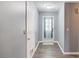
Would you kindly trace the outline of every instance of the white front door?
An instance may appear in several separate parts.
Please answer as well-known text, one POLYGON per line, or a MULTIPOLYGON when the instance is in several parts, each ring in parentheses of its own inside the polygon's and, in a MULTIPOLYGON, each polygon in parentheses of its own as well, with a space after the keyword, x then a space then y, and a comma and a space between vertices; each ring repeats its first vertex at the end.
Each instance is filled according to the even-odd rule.
POLYGON ((54 35, 54 17, 50 16, 44 16, 43 19, 43 36, 42 34, 43 38, 43 41, 49 42, 53 41, 54 35))

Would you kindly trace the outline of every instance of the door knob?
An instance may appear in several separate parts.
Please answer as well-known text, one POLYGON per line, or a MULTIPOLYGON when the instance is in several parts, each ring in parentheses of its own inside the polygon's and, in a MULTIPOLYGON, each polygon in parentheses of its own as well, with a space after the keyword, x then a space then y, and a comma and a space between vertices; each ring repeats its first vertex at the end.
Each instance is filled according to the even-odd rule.
POLYGON ((30 38, 27 39, 30 40, 30 38))
POLYGON ((24 29, 23 32, 24 36, 26 33, 26 31, 24 29))

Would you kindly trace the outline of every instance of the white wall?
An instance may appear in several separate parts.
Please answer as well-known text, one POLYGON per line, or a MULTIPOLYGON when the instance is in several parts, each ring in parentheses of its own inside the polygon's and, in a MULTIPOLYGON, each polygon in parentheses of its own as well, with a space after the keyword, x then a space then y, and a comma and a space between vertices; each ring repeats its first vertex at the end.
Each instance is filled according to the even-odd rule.
POLYGON ((72 42, 70 39, 70 31, 71 30, 67 31, 67 27, 69 30, 71 26, 70 27, 70 22, 71 18, 70 20, 71 16, 71 12, 70 8, 71 10, 70 3, 65 3, 65 35, 64 46, 64 50, 65 52, 69 52, 70 48, 71 50, 70 43, 71 42, 72 42))
POLYGON ((32 49, 35 49, 35 47, 38 41, 38 12, 36 8, 33 3, 34 2, 27 2, 27 38, 30 38, 30 40, 27 40, 27 57, 31 57, 33 53, 32 49))
POLYGON ((64 4, 63 2, 59 11, 59 15, 58 26, 58 41, 63 50, 64 50, 64 32, 65 34, 64 29, 64 4))
POLYGON ((40 12, 39 15, 39 41, 42 41, 42 33, 43 35, 42 31, 43 27, 42 29, 43 16, 54 16, 54 40, 57 40, 57 37, 55 37, 59 35, 57 35, 58 33, 57 32, 58 24, 57 26, 58 22, 58 12, 40 12))
POLYGON ((12 2, 14 1, 10 2, 6 1, 8 2, 1 2, 0 0, 0 58, 4 57, 8 58, 6 57, 11 58, 11 57, 14 58, 12 57, 16 58, 19 57, 17 58, 24 57, 25 57, 25 37, 23 33, 23 30, 25 30, 25 2, 12 2))
POLYGON ((61 7, 59 11, 60 12, 50 12, 52 13, 46 12, 40 12, 39 17, 40 15, 39 20, 39 41, 43 40, 42 39, 42 20, 43 16, 54 16, 54 40, 59 42, 59 43, 63 50, 64 50, 64 32, 65 34, 64 27, 65 29, 64 24, 64 12, 65 14, 64 9, 64 3, 61 3, 61 7))

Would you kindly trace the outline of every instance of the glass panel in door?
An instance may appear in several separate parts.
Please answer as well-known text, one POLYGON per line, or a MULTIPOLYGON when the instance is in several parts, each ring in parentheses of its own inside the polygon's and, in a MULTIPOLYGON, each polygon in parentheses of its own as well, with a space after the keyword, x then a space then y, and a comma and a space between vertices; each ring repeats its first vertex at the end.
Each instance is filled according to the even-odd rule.
POLYGON ((44 38, 49 39, 51 39, 53 36, 53 25, 52 27, 53 23, 52 25, 53 22, 51 17, 45 17, 44 20, 44 38))

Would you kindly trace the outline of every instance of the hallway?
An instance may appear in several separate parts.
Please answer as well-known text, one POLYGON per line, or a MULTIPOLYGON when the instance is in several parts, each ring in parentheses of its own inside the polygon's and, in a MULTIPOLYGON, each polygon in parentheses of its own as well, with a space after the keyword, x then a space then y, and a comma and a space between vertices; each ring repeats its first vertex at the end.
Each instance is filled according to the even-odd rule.
POLYGON ((31 57, 36 58, 79 58, 79 25, 78 27, 79 23, 79 3, 75 3, 75 2, 73 3, 69 2, 71 3, 61 2, 52 2, 54 1, 50 2, 44 1, 35 2, 29 1, 31 2, 27 2, 27 58, 33 58, 31 57), (39 42, 52 42, 56 41, 57 41, 58 45, 56 43, 53 45, 42 45, 42 43, 40 45, 39 42), (39 44, 39 46, 37 45, 39 44), (63 54, 62 52, 63 50, 63 54), (37 47, 38 46, 38 49, 37 47))
POLYGON ((49 1, 0 1, 0 58, 79 58, 79 2, 73 1, 69 2, 63 1, 51 1, 47 0, 49 1), (51 43, 54 42, 54 44, 51 43), (46 44, 41 44, 44 43, 46 44))
POLYGON ((63 55, 57 43, 54 43, 54 45, 44 45, 41 43, 40 43, 37 49, 37 50, 34 55, 33 58, 78 58, 79 56, 75 55, 63 55))

